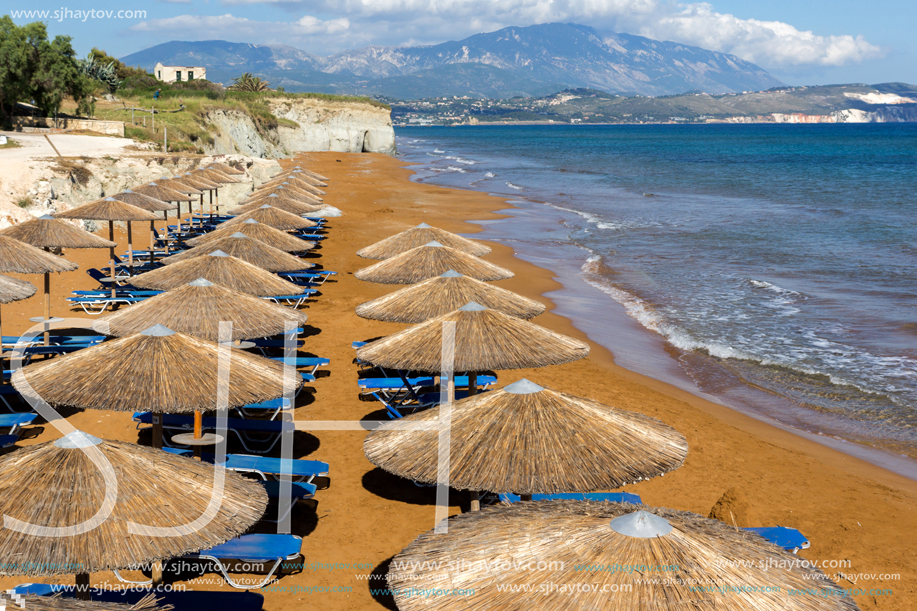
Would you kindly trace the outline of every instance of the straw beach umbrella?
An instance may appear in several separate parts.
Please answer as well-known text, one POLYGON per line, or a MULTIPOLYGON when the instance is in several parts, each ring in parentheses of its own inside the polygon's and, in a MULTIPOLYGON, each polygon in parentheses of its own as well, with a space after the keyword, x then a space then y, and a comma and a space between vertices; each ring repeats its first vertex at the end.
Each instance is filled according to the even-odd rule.
POLYGON ((318 188, 310 183, 300 179, 292 177, 281 177, 265 183, 259 186, 255 191, 263 191, 278 187, 286 187, 294 191, 301 192, 314 196, 319 197, 326 195, 326 192, 318 188))
POLYGON ((216 250, 205 256, 197 257, 139 275, 132 280, 132 284, 140 288, 155 290, 171 290, 201 278, 234 290, 261 297, 271 297, 281 295, 300 295, 306 290, 256 266, 216 250))
MULTIPOLYGON (((191 172, 192 177, 199 178, 222 184, 233 184, 243 182, 238 176, 225 173, 217 169, 209 168, 199 168, 191 172)), ((217 190, 215 205, 218 213, 219 211, 219 193, 217 190)))
POLYGON ((242 232, 247 236, 261 241, 274 248, 289 252, 303 252, 312 249, 315 244, 258 222, 253 219, 249 219, 237 225, 226 226, 187 241, 189 245, 196 246, 209 244, 221 238, 229 237, 238 232, 242 232))
POLYGON ((818 569, 753 533, 687 512, 625 504, 578 501, 549 501, 502 506, 450 518, 447 533, 426 532, 395 557, 387 581, 400 611, 451 611, 461 609, 499 609, 503 611, 631 611, 670 611, 674 609, 740 611, 855 611, 858 607, 848 595, 823 596, 825 589, 839 591, 839 587, 818 569), (410 592, 425 588, 458 588, 468 595, 410 596, 410 592))
MULTIPOLYGON (((106 198, 86 204, 65 212, 57 213, 54 218, 94 220, 108 221, 109 239, 114 244, 114 221, 125 221, 127 225, 128 253, 129 267, 133 276, 133 255, 131 221, 154 221, 157 217, 152 213, 111 197, 106 198)), ((115 259, 114 246, 110 248, 112 288, 112 296, 115 296, 115 259)))
POLYGON ((266 204, 253 211, 244 213, 220 224, 218 228, 223 228, 238 224, 248 220, 253 220, 282 231, 288 231, 309 228, 317 226, 317 223, 288 212, 273 207, 266 204))
POLYGON ((167 265, 199 257, 208 255, 215 250, 219 250, 231 256, 247 262, 273 273, 301 271, 313 267, 312 263, 271 246, 257 239, 252 238, 241 232, 237 232, 228 236, 211 241, 176 255, 166 258, 162 262, 167 265))
MULTIPOLYGON (((189 207, 194 198, 193 197, 165 187, 155 182, 149 183, 132 188, 133 192, 140 193, 165 202, 175 202, 177 210, 177 216, 179 227, 180 225, 181 213, 180 202, 185 201, 189 202, 189 207)), ((166 233, 168 233, 168 213, 164 211, 164 219, 167 223, 166 228, 166 233)), ((169 247, 167 242, 166 247, 166 252, 168 253, 169 247)))
POLYGON ((441 275, 450 270, 483 281, 491 281, 509 278, 515 275, 510 270, 493 264, 474 256, 446 246, 434 241, 401 253, 362 269, 354 273, 355 278, 367 281, 386 284, 412 284, 441 275))
POLYGON ((589 350, 588 344, 521 319, 515 318, 472 302, 450 313, 431 319, 365 345, 357 350, 357 358, 379 366, 411 371, 436 372, 441 370, 443 322, 455 322, 455 360, 454 367, 456 371, 477 371, 531 368, 566 363, 587 357, 589 350))
POLYGON ((232 321, 232 341, 273 336, 285 332, 285 323, 290 320, 298 325, 307 321, 307 315, 301 311, 286 307, 200 279, 104 316, 94 323, 94 329, 110 336, 122 337, 140 332, 154 324, 160 324, 175 331, 210 341, 219 341, 219 321, 232 321))
MULTIPOLYGON (((172 210, 177 208, 177 204, 163 201, 150 196, 135 192, 130 189, 113 194, 110 197, 117 200, 122 201, 149 212, 162 212, 167 226, 168 222, 167 211, 172 210)), ((154 262, 154 254, 156 239, 155 220, 150 220, 150 263, 154 262)))
POLYGON ((0 458, 0 510, 6 523, 0 534, 0 544, 5 558, 0 574, 29 576, 77 574, 77 584, 89 585, 88 573, 121 569, 156 562, 219 545, 246 532, 264 514, 268 498, 260 484, 225 470, 219 504, 211 505, 216 470, 212 465, 124 442, 100 439, 76 430, 58 440, 19 449, 0 458), (171 537, 156 528, 180 529, 171 537), (57 537, 34 529, 49 528, 57 537), (100 461, 111 468, 101 469, 95 465, 100 461), (10 528, 15 520, 21 524, 21 528, 10 528))
POLYGON ((393 292, 357 306, 356 313, 363 318, 402 323, 415 324, 451 312, 472 301, 517 318, 530 319, 544 312, 545 305, 537 301, 449 270, 443 274, 393 292))
POLYGON ((212 169, 223 173, 229 176, 244 176, 245 172, 231 165, 225 163, 213 162, 205 167, 205 169, 212 169))
MULTIPOLYGON (((192 214, 193 200, 199 198, 202 212, 203 210, 203 190, 198 189, 190 186, 186 183, 175 178, 160 178, 153 181, 158 185, 186 195, 194 197, 189 203, 188 214, 192 214)), ((178 202, 178 217, 180 222, 181 216, 181 206, 178 202)))
MULTIPOLYGON (((173 178, 176 183, 188 186, 203 191, 209 191, 209 213, 212 218, 213 213, 214 195, 222 184, 188 173, 184 174, 173 178)), ((200 200, 201 206, 201 213, 203 216, 203 193, 200 200)))
MULTIPOLYGON (((219 344, 186 334, 174 332, 162 325, 149 325, 144 331, 96 345, 62 357, 26 366, 14 374, 13 383, 21 393, 38 396, 52 405, 83 409, 98 409, 110 411, 133 411, 147 409, 156 412, 181 414, 218 409, 217 397, 219 344)), ((283 364, 248 352, 232 350, 228 390, 228 408, 234 408, 275 398, 283 395, 283 364)))
MULTIPOLYGON (((6 276, 0 274, 0 304, 5 304, 29 298, 35 294, 37 289, 31 283, 6 276)), ((0 340, 0 365, 2 365, 2 340, 0 340)), ((6 384, 5 378, 0 384, 6 384)), ((0 338, 2 338, 2 330, 0 330, 0 338)), ((5 367, 0 367, 1 370, 5 367)))
POLYGON ((326 177, 305 168, 300 165, 294 165, 291 169, 280 175, 300 175, 320 183, 325 183, 321 186, 326 186, 330 179, 326 177))
POLYGON ((324 201, 318 194, 292 186, 288 182, 284 182, 268 187, 263 187, 256 190, 245 200, 245 204, 271 194, 275 194, 296 201, 318 205, 324 201))
MULTIPOLYGON (((98 237, 74 226, 68 222, 56 219, 48 215, 43 216, 10 227, 0 231, 0 235, 15 239, 30 245, 48 250, 55 248, 114 248, 115 243, 98 237)), ((44 317, 45 331, 45 345, 49 344, 49 326, 51 322, 50 299, 50 280, 49 273, 45 272, 44 283, 45 305, 44 317)), ((0 270, 1 271, 16 271, 14 270, 0 270)))
POLYGON ((234 211, 238 214, 247 213, 258 209, 266 205, 298 215, 303 215, 313 213, 321 209, 321 206, 307 204, 280 197, 274 193, 270 195, 251 201, 242 205, 234 211))
MULTIPOLYGON (((523 379, 504 388, 458 401, 451 406, 451 444, 448 483, 453 488, 525 495, 609 490, 667 473, 681 466, 689 450, 685 437, 661 421, 637 413, 620 410, 591 400, 550 390, 523 379)), ((440 407, 434 407, 372 430, 364 440, 364 452, 370 461, 389 472, 414 481, 437 484, 438 432, 434 430, 405 430, 400 422, 435 422, 440 416, 440 407)))
MULTIPOLYGON (((44 274, 45 302, 45 318, 50 320, 50 284, 49 273, 54 272, 74 271, 78 268, 77 264, 10 237, 0 235, 0 272, 8 272, 34 274, 44 274)), ((45 336, 45 345, 48 344, 48 335, 46 331, 45 336)))
POLYGON ((434 241, 444 246, 478 257, 483 256, 491 252, 491 248, 481 243, 444 230, 432 227, 425 223, 421 223, 415 227, 389 237, 357 251, 358 256, 371 259, 386 259, 424 245, 434 241))

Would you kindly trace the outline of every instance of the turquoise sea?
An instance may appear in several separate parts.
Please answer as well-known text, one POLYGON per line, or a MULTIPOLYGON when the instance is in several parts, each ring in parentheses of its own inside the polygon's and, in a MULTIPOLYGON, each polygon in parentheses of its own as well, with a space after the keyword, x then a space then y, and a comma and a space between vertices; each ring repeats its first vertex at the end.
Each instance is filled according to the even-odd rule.
POLYGON ((839 125, 525 126, 399 128, 398 149, 406 160, 416 162, 417 180, 503 195, 514 207, 511 221, 486 222, 483 236, 513 245, 520 256, 555 271, 566 289, 556 295, 560 307, 596 340, 609 346, 623 365, 660 377, 681 377, 699 391, 734 406, 828 438, 867 445, 917 458, 917 124, 843 124, 839 125), (665 357, 652 356, 654 341, 664 347, 665 357))

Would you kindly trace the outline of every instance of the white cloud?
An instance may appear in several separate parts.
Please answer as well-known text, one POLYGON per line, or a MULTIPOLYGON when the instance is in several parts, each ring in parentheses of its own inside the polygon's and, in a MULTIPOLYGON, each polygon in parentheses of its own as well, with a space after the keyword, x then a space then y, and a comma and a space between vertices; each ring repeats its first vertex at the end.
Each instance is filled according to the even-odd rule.
POLYGON ((304 16, 293 22, 272 22, 252 20, 227 14, 220 16, 184 16, 148 21, 131 28, 138 31, 174 32, 182 36, 197 36, 207 31, 207 37, 249 42, 276 42, 302 46, 307 51, 323 55, 369 44, 388 45, 423 42, 430 45, 512 25, 523 26, 554 21, 582 23, 600 30, 611 30, 678 42, 736 55, 766 69, 848 65, 884 55, 884 51, 861 36, 847 34, 817 35, 810 31, 801 31, 788 23, 747 19, 716 12, 709 3, 671 4, 666 0, 307 0, 220 0, 224 4, 236 5, 249 13, 258 7, 241 5, 268 4, 296 13, 307 4, 311 13, 327 17, 304 16))
POLYGON ((217 16, 187 15, 151 20, 134 25, 130 29, 137 32, 164 33, 195 37, 206 31, 207 39, 222 38, 238 42, 264 42, 275 43, 290 42, 304 36, 335 36, 346 32, 350 27, 350 21, 346 18, 337 18, 324 21, 310 16, 305 16, 294 22, 264 22, 225 14, 217 16))
POLYGON ((641 25, 640 34, 650 37, 687 43, 708 49, 731 53, 749 61, 767 66, 788 66, 811 65, 838 66, 883 56, 883 50, 868 42, 861 36, 841 35, 819 36, 810 31, 801 31, 786 23, 775 21, 761 21, 753 19, 740 19, 732 15, 716 13, 707 2, 683 6, 681 11, 641 25))

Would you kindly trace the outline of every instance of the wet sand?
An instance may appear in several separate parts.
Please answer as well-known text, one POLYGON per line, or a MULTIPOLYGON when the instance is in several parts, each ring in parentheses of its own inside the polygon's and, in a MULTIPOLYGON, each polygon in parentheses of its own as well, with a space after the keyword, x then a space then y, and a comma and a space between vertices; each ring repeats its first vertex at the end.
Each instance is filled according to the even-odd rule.
MULTIPOLYGON (((813 545, 799 557, 822 562, 849 561, 849 566, 826 570, 832 574, 899 574, 901 579, 838 580, 842 588, 891 589, 893 594, 856 596, 859 607, 898 610, 917 608, 917 482, 908 479, 665 384, 615 366, 613 354, 595 343, 587 360, 536 370, 499 372, 500 387, 526 376, 539 384, 659 418, 686 435, 691 450, 682 469, 624 489, 641 495, 644 503, 707 514, 727 489, 737 489, 735 513, 738 526, 788 526, 800 529, 813 545)), ((410 182, 411 171, 395 158, 368 154, 314 153, 298 157, 311 169, 331 178, 325 202, 344 211, 344 217, 330 219, 328 236, 313 261, 340 274, 320 288, 322 294, 308 305, 309 319, 302 355, 328 357, 332 362, 301 396, 295 420, 385 420, 380 402, 360 401, 352 341, 380 337, 405 326, 361 319, 353 311, 357 305, 401 287, 357 281, 352 272, 373 263, 355 256, 357 249, 421 222, 458 232, 475 233, 480 227, 464 221, 497 218, 493 211, 509 207, 501 198, 410 182)), ((371 595, 370 588, 383 588, 386 562, 434 523, 434 491, 383 473, 366 460, 362 451, 363 431, 296 432, 295 457, 327 461, 331 466, 330 486, 319 490, 310 506, 301 505, 293 513, 293 533, 302 536, 306 570, 284 577, 265 593, 265 610, 285 611, 307 606, 335 611, 394 608, 392 598, 371 595)), ((568 319, 550 313, 554 304, 540 296, 558 288, 550 272, 515 258, 510 248, 495 244, 487 260, 515 271, 516 277, 495 284, 546 302, 549 310, 533 322, 587 341, 568 319)), ((67 412, 69 422, 99 436, 148 443, 148 435, 138 435, 128 413, 67 412)), ((56 316, 68 311, 64 299, 72 289, 92 286, 83 269, 105 265, 107 250, 66 252, 82 269, 51 278, 56 316)), ((5 335, 24 330, 27 317, 41 313, 41 295, 2 308, 5 335)), ((213 573, 191 586, 200 589, 227 589, 213 573)), ((59 434, 44 424, 44 431, 21 445, 54 439, 59 434)), ((453 494, 451 513, 467 509, 465 493, 453 494)), ((7 587, 30 579, 12 577, 0 579, 0 587, 7 587)), ((145 247, 145 232, 137 226, 138 243, 145 247)), ((93 583, 110 580, 112 575, 96 574, 93 583)), ((41 288, 41 277, 27 278, 41 288)))

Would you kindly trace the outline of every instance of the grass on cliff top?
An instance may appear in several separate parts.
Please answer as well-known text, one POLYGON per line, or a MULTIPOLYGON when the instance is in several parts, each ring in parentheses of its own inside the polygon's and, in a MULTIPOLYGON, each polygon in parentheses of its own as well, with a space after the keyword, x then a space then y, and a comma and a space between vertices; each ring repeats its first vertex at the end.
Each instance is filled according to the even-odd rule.
POLYGON ((20 148, 21 146, 19 143, 14 140, 8 138, 6 144, 0 145, 0 150, 5 149, 20 148))
POLYGON ((291 120, 275 116, 267 103, 266 98, 297 99, 313 99, 331 102, 363 103, 390 110, 389 106, 368 98, 307 93, 297 94, 278 92, 239 92, 226 90, 216 84, 204 81, 168 85, 150 78, 127 79, 118 94, 119 102, 96 101, 95 116, 100 119, 125 121, 125 135, 136 140, 163 143, 163 128, 168 128, 169 152, 203 153, 203 147, 215 143, 206 116, 215 111, 240 112, 250 118, 259 134, 267 140, 272 140, 271 132, 280 126, 298 128, 299 124, 291 120), (149 112, 134 111, 134 121, 131 125, 131 107, 147 109, 155 108, 155 130, 153 118, 149 112), (154 101, 153 93, 160 88, 160 98, 154 101))

